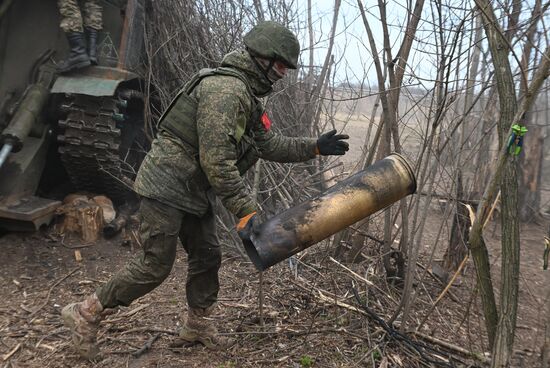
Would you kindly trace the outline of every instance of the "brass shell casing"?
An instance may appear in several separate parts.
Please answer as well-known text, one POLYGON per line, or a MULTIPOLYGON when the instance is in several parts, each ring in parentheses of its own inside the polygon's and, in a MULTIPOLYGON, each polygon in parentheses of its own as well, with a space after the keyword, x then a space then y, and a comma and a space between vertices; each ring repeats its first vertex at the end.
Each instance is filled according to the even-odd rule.
POLYGON ((366 169, 336 184, 318 197, 302 203, 279 214, 260 224, 251 236, 251 241, 244 243, 247 254, 258 270, 264 270, 277 263, 307 248, 405 197, 416 192, 416 180, 410 165, 403 156, 394 153, 375 163, 366 169))

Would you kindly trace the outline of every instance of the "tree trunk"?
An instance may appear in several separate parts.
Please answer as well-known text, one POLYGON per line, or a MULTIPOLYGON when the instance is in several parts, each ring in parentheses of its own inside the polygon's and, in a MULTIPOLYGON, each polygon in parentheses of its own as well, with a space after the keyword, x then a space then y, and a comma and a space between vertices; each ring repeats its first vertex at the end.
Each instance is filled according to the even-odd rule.
POLYGON ((501 183, 502 192, 501 201, 502 252, 501 276, 500 313, 493 350, 493 357, 492 368, 508 367, 512 355, 517 316, 519 280, 520 249, 519 244, 519 222, 517 217, 518 207, 518 198, 517 167, 516 160, 508 160, 505 165, 501 183))
POLYGON ((524 138, 522 153, 520 159, 521 185, 519 189, 519 212, 521 221, 530 222, 536 220, 539 216, 541 201, 541 185, 542 163, 544 158, 544 154, 543 150, 544 146, 543 127, 530 125, 528 132, 524 138))
MULTIPOLYGON (((382 64, 378 55, 377 49, 373 34, 365 14, 362 2, 358 0, 357 4, 361 12, 363 23, 367 32, 373 60, 376 68, 378 85, 383 112, 380 122, 380 126, 383 130, 381 139, 379 145, 377 157, 380 158, 386 156, 391 151, 391 126, 395 119, 395 111, 394 106, 390 104, 389 94, 385 87, 385 79, 382 64)), ((382 247, 382 255, 385 271, 388 276, 392 276, 396 273, 391 265, 390 255, 391 249, 391 208, 385 210, 384 235, 384 244, 382 247)), ((379 2, 379 7, 381 14, 381 22, 387 22, 384 16, 385 10, 385 5, 379 2)), ((386 32, 384 35, 384 43, 389 45, 389 36, 386 32)))
POLYGON ((322 107, 323 95, 325 86, 329 81, 330 68, 334 59, 332 52, 334 45, 335 36, 341 3, 341 0, 335 0, 332 22, 332 26, 330 31, 329 42, 326 55, 319 77, 314 85, 310 96, 310 100, 306 108, 307 110, 307 116, 312 118, 314 122, 312 126, 313 131, 311 135, 315 136, 319 134, 319 126, 318 121, 322 107))
MULTIPOLYGON (((532 112, 526 114, 525 122, 529 130, 529 134, 524 137, 523 148, 523 153, 520 157, 520 165, 519 169, 520 173, 519 202, 519 213, 521 221, 526 222, 536 221, 539 215, 540 207, 540 187, 543 156, 543 129, 539 126, 533 126, 534 120, 538 120, 532 112)), ((537 22, 533 22, 529 28, 526 34, 527 41, 523 50, 521 62, 521 70, 524 82, 520 85, 520 95, 523 96, 527 90, 527 82, 529 74, 529 62, 532 52, 537 42, 536 38, 540 39, 540 35, 537 34, 536 27, 537 22)), ((541 0, 536 0, 532 15, 532 19, 536 19, 542 15, 542 5, 541 0)), ((539 55, 535 54, 535 63, 537 58, 539 55)))
MULTIPOLYGON (((548 368, 550 364, 550 300, 549 302, 550 296, 550 291, 547 291, 545 299, 546 301, 545 309, 546 311, 546 317, 544 321, 544 340, 541 353, 542 364, 542 368, 548 368)), ((549 225, 547 234, 547 238, 550 239, 550 227, 549 225)), ((546 285, 548 285, 548 272, 545 272, 547 280, 546 285)))
MULTIPOLYGON (((500 313, 496 330, 494 324, 496 313, 493 290, 489 295, 481 296, 484 303, 490 303, 491 314, 486 316, 490 344, 493 349, 493 367, 507 367, 512 350, 517 314, 517 298, 519 271, 519 224, 517 220, 517 176, 514 156, 509 160, 505 160, 501 168, 500 181, 502 196, 501 208, 502 212, 502 280, 500 313)), ((514 83, 508 58, 510 51, 508 41, 503 35, 491 4, 488 0, 476 0, 476 4, 481 12, 485 31, 492 57, 495 71, 495 78, 499 95, 500 115, 498 126, 499 147, 503 146, 506 135, 513 121, 517 106, 514 83)), ((480 249, 480 245, 484 247, 482 225, 475 227, 477 234, 472 240, 477 241, 476 247, 472 250, 472 254, 480 249)), ((490 273, 486 273, 478 279, 490 279, 490 273)), ((482 287, 481 292, 489 291, 482 287)), ((497 181, 493 184, 496 190, 497 181)))
POLYGON ((456 272, 460 264, 468 252, 467 244, 470 223, 468 210, 464 204, 459 201, 464 197, 462 166, 462 152, 467 142, 469 136, 468 131, 467 117, 473 103, 474 87, 477 78, 478 72, 481 49, 479 45, 482 37, 481 26, 482 20, 480 14, 476 18, 476 28, 474 37, 471 45, 473 51, 470 57, 470 66, 466 88, 463 111, 465 121, 459 128, 459 136, 458 143, 455 148, 455 155, 457 159, 456 190, 456 207, 452 225, 448 248, 444 254, 442 267, 434 266, 434 273, 439 277, 446 282, 449 274, 456 272), (438 275, 435 270, 439 270, 438 275))
POLYGON ((482 297, 490 343, 492 343, 493 353, 492 367, 507 367, 512 353, 517 314, 517 305, 519 270, 519 224, 517 216, 518 207, 517 184, 517 156, 509 155, 504 144, 505 140, 509 135, 512 122, 522 122, 526 113, 530 110, 544 81, 547 77, 550 64, 550 48, 546 49, 539 65, 518 110, 515 95, 515 90, 508 58, 509 52, 509 41, 504 38, 502 30, 498 28, 497 20, 490 2, 486 0, 475 0, 483 16, 484 26, 495 68, 495 77, 499 94, 500 109, 499 130, 500 154, 497 166, 478 208, 476 217, 470 233, 470 244, 476 265, 479 280, 483 281, 490 278, 489 270, 485 267, 486 251, 482 233, 482 225, 486 218, 489 205, 495 196, 500 182, 502 195, 502 256, 500 312, 498 318, 498 323, 495 330, 494 321, 496 314, 493 290, 487 290, 487 285, 481 285, 482 297))
POLYGON ((497 104, 496 90, 492 87, 488 93, 488 99, 483 107, 481 140, 474 164, 475 170, 473 190, 474 194, 479 197, 483 194, 484 190, 487 186, 489 178, 492 176, 492 170, 497 159, 498 151, 498 139, 496 134, 495 121, 495 117, 498 113, 497 104))
POLYGON ((545 327, 544 332, 544 341, 541 354, 542 368, 549 368, 550 362, 550 303, 547 302, 546 309, 545 327))
MULTIPOLYGON (((460 264, 468 253, 467 242, 469 235, 469 230, 470 224, 469 213, 465 203, 460 202, 460 199, 464 197, 462 181, 462 176, 460 168, 457 177, 457 194, 456 207, 451 230, 449 245, 443 257, 443 268, 445 276, 456 272, 460 264)), ((446 282, 446 276, 444 281, 446 282)))

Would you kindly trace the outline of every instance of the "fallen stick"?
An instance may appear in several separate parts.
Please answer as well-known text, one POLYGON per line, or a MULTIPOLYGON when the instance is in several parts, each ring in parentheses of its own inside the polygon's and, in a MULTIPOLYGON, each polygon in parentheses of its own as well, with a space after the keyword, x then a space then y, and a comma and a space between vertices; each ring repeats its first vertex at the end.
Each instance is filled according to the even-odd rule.
POLYGON ((138 357, 140 356, 151 348, 153 343, 159 338, 161 334, 159 333, 158 333, 152 337, 139 349, 133 352, 132 354, 134 357, 138 357))
POLYGON ((138 312, 148 307, 151 304, 143 304, 133 309, 120 314, 121 315, 115 315, 114 318, 105 320, 104 323, 113 323, 118 322, 137 313, 138 312))
POLYGON ((454 345, 450 343, 421 333, 413 330, 409 332, 420 338, 431 343, 438 345, 442 347, 456 352, 465 356, 473 358, 481 362, 487 364, 491 361, 481 353, 472 352, 465 349, 461 347, 454 345))
POLYGON ((49 289, 46 297, 43 303, 36 309, 32 312, 30 313, 29 318, 32 317, 45 306, 48 302, 51 295, 51 293, 56 286, 57 286, 66 279, 76 272, 76 271, 80 269, 80 266, 78 266, 53 284, 49 289))
POLYGON ((275 331, 248 331, 232 332, 218 333, 222 336, 257 335, 287 335, 292 337, 296 337, 306 335, 320 334, 335 333, 339 333, 344 334, 363 340, 368 340, 368 337, 347 330, 343 328, 325 328, 327 329, 309 330, 304 331, 296 330, 290 330, 290 329, 275 331))
POLYGON ((332 257, 329 257, 329 260, 335 263, 344 269, 349 272, 356 277, 371 286, 375 286, 374 285, 372 282, 365 278, 361 276, 352 270, 342 264, 336 260, 332 257))
MULTIPOLYGON (((415 263, 421 268, 431 277, 442 286, 445 286, 445 284, 430 270, 419 262, 415 263)), ((453 291, 449 290, 448 293, 449 297, 456 303, 460 303, 460 299, 451 292, 453 291)))
MULTIPOLYGON (((345 270, 352 274, 353 276, 366 283, 366 284, 375 288, 381 292, 385 294, 385 291, 384 291, 374 283, 358 274, 335 259, 333 257, 329 257, 329 260, 335 263, 340 266, 345 270)), ((388 296, 391 301, 397 303, 389 294, 388 296)))
MULTIPOLYGON (((489 360, 480 354, 471 352, 467 350, 443 341, 422 334, 418 332, 413 331, 412 333, 417 336, 425 340, 436 344, 459 353, 466 356, 473 358, 484 363, 485 363, 489 360)), ((323 301, 352 311, 357 312, 370 318, 372 318, 372 316, 364 310, 338 300, 336 298, 326 297, 320 289, 316 288, 317 294, 311 290, 312 294, 316 296, 323 301)), ((400 337, 407 339, 405 335, 396 336, 399 332, 393 331, 385 331, 392 337, 398 340, 400 340, 396 338, 400 337)), ((409 341, 414 345, 411 340, 407 340, 409 341)), ((389 326, 385 326, 389 328, 389 326)), ((442 357, 438 357, 441 359, 442 357)))
POLYGON ((14 349, 13 349, 8 353, 4 355, 3 356, 3 361, 6 361, 10 359, 21 347, 21 343, 18 343, 14 349))
POLYGON ((178 331, 159 328, 153 327, 141 327, 128 330, 125 330, 121 328, 112 327, 108 330, 115 331, 121 331, 121 335, 124 335, 136 332, 153 332, 162 333, 170 335, 178 335, 178 331))
POLYGON ((75 250, 74 253, 76 262, 81 262, 83 260, 81 252, 79 250, 75 250))
POLYGON ((446 286, 435 301, 430 308, 430 309, 425 315, 421 322, 416 329, 416 331, 420 330, 428 318, 434 310, 440 301, 449 290, 458 275, 462 270, 466 263, 466 262, 469 258, 467 254, 462 261, 458 268, 451 278, 446 286))
POLYGON ((263 328, 265 326, 264 319, 264 307, 263 309, 264 304, 263 283, 263 271, 259 271, 259 293, 258 297, 259 307, 259 312, 260 326, 263 328))
POLYGON ((143 309, 147 308, 150 304, 148 303, 139 306, 129 311, 123 313, 118 317, 127 317, 131 316, 135 314, 143 309))
POLYGON ((318 288, 318 296, 320 300, 327 302, 352 311, 368 316, 370 316, 366 312, 358 308, 335 299, 336 298, 332 298, 325 296, 318 288))
POLYGON ((253 363, 260 364, 264 364, 277 363, 281 363, 291 357, 287 355, 279 358, 271 359, 257 360, 253 363))

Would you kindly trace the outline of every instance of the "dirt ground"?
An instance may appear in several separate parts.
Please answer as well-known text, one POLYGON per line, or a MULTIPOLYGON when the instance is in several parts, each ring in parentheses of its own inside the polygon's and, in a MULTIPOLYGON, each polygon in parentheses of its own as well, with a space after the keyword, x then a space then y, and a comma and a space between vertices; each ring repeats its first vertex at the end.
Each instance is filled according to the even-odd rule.
MULTIPOLYGON (((127 308, 121 308, 101 323, 99 338, 102 353, 94 363, 81 360, 70 346, 68 330, 62 326, 60 310, 67 303, 80 300, 93 291, 140 251, 138 244, 123 246, 123 236, 85 246, 74 240, 61 239, 49 230, 32 234, 0 234, 0 368, 91 367, 370 367, 428 367, 428 360, 457 367, 484 367, 488 354, 487 341, 475 279, 475 270, 471 260, 446 295, 431 313, 432 307, 445 286, 431 275, 429 261, 432 250, 436 246, 435 259, 439 259, 446 248, 450 223, 442 220, 441 208, 433 206, 429 212, 422 240, 414 290, 415 297, 405 338, 384 327, 377 318, 387 321, 398 308, 402 288, 385 280, 378 244, 368 239, 360 262, 342 266, 331 259, 335 249, 327 241, 300 253, 292 269, 286 261, 264 272, 262 325, 258 304, 259 274, 249 262, 232 249, 226 249, 220 275, 221 289, 218 307, 212 320, 223 334, 236 339, 236 344, 226 351, 210 351, 201 346, 175 346, 177 332, 186 309, 185 292, 186 254, 180 247, 172 273, 162 285, 127 308), (83 261, 75 261, 75 249, 81 252, 83 261), (425 323, 415 334, 412 330, 425 319, 425 323), (142 351, 147 344, 151 349, 142 351)), ((518 320, 513 367, 541 367, 540 351, 544 341, 544 328, 550 291, 550 276, 542 268, 543 239, 550 219, 538 224, 521 225, 521 267, 518 320)), ((485 232, 492 264, 493 282, 498 290, 500 275, 500 228, 497 222, 490 222, 485 232)), ((365 131, 365 116, 358 117, 345 127, 351 136, 352 151, 344 157, 344 170, 350 170, 359 155, 365 137, 352 133, 365 131)), ((375 225, 368 230, 370 235, 381 236, 381 229, 375 225)), ((362 106, 357 114, 369 114, 373 106, 362 106)), ((550 191, 546 191, 542 202, 549 208, 550 191)), ((419 144, 404 138, 404 148, 419 144)), ((400 316, 394 325, 401 326, 400 316)))
MULTIPOLYGON (((320 244, 301 255, 296 269, 291 270, 285 261, 264 273, 264 326, 260 325, 258 307, 258 274, 249 262, 230 251, 226 252, 220 277, 222 285, 218 309, 213 319, 220 331, 236 339, 236 344, 228 351, 210 351, 200 345, 173 347, 182 314, 185 310, 184 296, 186 253, 180 249, 173 271, 167 281, 150 294, 136 301, 129 308, 122 308, 102 322, 99 337, 102 353, 95 362, 82 361, 73 351, 68 340, 69 334, 60 321, 60 310, 66 303, 79 300, 90 293, 140 250, 122 244, 122 237, 78 249, 84 260, 76 262, 73 247, 82 245, 74 241, 63 241, 47 232, 31 234, 7 234, 0 237, 0 336, 0 363, 5 367, 286 367, 419 367, 418 355, 387 336, 375 321, 365 315, 351 291, 352 279, 362 301, 386 321, 398 305, 400 289, 389 285, 381 276, 380 260, 373 244, 364 262, 349 265, 360 277, 355 276, 331 260, 332 249, 326 244, 320 244), (138 356, 134 353, 155 337, 151 349, 138 356), (374 282, 370 287, 365 284, 365 279, 374 282)), ((545 303, 548 291, 548 277, 541 266, 543 226, 527 225, 522 227, 522 255, 518 323, 514 362, 516 367, 539 367, 544 333, 545 303)), ((473 266, 470 261, 465 273, 453 286, 419 332, 481 355, 487 350, 478 297, 474 294, 473 266)), ((420 267, 415 291, 418 295, 413 308, 413 325, 422 320, 443 287, 420 267)), ((490 224, 488 236, 496 286, 499 278, 499 225, 490 224)), ((430 343, 443 356, 453 354, 455 366, 484 366, 480 361, 430 343)), ((428 251, 436 237, 436 227, 429 227, 424 240, 428 251)), ((424 268, 427 255, 423 251, 419 264, 424 268)), ((423 342, 420 337, 409 332, 412 341, 423 342)), ((430 221, 436 221, 437 214, 435 210, 430 221)))

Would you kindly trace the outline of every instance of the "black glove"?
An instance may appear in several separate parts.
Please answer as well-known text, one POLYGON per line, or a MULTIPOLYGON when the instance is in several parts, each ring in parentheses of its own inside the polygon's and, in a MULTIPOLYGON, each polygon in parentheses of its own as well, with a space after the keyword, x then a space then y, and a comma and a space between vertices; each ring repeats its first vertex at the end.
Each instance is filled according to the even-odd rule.
POLYGON ((324 155, 344 155, 349 149, 349 144, 342 140, 350 138, 349 136, 344 134, 340 134, 336 135, 336 131, 335 129, 331 131, 323 134, 318 138, 317 142, 317 146, 319 154, 324 155))
POLYGON ((257 226, 258 217, 256 212, 254 212, 240 219, 236 226, 236 229, 239 237, 244 241, 250 241, 250 238, 253 232, 256 230, 257 226))

